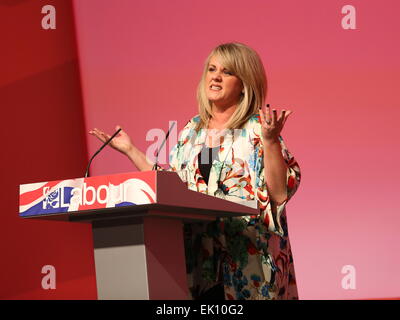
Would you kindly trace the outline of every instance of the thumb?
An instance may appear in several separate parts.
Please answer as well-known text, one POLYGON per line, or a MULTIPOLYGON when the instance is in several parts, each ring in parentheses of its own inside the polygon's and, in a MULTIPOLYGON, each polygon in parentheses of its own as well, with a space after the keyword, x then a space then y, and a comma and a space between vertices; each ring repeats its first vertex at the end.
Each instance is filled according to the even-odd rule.
POLYGON ((115 128, 116 131, 120 129, 121 128, 122 130, 121 126, 117 125, 115 128))
POLYGON ((284 126, 286 122, 288 117, 289 117, 289 114, 290 116, 293 112, 294 111, 289 111, 285 116, 284 121, 283 119, 283 124, 284 126))

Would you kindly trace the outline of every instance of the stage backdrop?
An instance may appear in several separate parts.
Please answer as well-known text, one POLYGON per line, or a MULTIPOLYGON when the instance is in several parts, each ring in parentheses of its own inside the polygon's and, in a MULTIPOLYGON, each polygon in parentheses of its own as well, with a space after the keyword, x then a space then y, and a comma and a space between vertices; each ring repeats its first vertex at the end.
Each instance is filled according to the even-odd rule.
POLYGON ((63 179, 83 176, 87 161, 79 71, 75 43, 72 7, 70 1, 14 0, 10 1, 0 0, 1 51, 0 56, 0 100, 2 116, 0 121, 1 153, 0 175, 1 179, 0 242, 0 299, 97 299, 94 264, 92 237, 90 225, 65 223, 61 222, 24 220, 18 217, 19 184, 63 179), (43 29, 42 20, 45 16, 41 9, 50 2, 54 3, 57 12, 56 29, 43 29))
MULTIPOLYGON (((74 2, 86 124, 87 128, 99 127, 111 133, 118 123, 129 133, 138 147, 144 151, 155 142, 146 140, 146 135, 153 128, 168 129, 169 121, 177 120, 179 129, 197 112, 195 93, 205 59, 212 48, 223 42, 236 41, 245 43, 257 50, 265 64, 269 87, 267 100, 273 107, 293 109, 282 134, 289 149, 297 159, 302 171, 302 182, 297 193, 287 206, 290 239, 292 243, 300 299, 343 299, 400 297, 400 277, 398 272, 400 235, 398 231, 400 220, 397 197, 399 176, 398 123, 400 60, 398 37, 400 26, 398 15, 400 5, 397 0, 376 1, 303 0, 199 1, 135 1, 79 0, 74 2), (345 5, 352 5, 356 12, 346 10, 345 5)), ((103 174, 135 170, 128 160, 113 150, 108 150, 93 163, 93 174, 103 174)), ((87 136, 89 153, 93 153, 100 145, 93 137, 87 136)))

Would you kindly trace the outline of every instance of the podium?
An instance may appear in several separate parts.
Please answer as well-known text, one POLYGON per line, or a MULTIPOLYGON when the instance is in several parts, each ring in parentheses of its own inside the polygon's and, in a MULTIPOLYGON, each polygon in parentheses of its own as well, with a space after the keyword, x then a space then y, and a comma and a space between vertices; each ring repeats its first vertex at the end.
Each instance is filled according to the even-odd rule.
POLYGON ((92 227, 98 299, 124 299, 141 300, 188 299, 189 295, 186 277, 183 235, 183 223, 214 221, 218 217, 227 217, 249 215, 258 215, 257 201, 240 204, 189 190, 175 172, 157 171, 147 171, 45 182, 20 185, 20 201, 19 214, 21 218, 55 220, 85 223, 91 223, 92 227))

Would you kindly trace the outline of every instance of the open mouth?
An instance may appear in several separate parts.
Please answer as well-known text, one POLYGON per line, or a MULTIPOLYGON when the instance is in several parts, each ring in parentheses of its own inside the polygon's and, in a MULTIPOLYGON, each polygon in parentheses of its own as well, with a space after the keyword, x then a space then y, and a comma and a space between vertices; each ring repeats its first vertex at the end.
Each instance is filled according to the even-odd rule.
POLYGON ((214 91, 218 91, 222 90, 222 87, 217 85, 212 85, 211 84, 210 89, 214 91))

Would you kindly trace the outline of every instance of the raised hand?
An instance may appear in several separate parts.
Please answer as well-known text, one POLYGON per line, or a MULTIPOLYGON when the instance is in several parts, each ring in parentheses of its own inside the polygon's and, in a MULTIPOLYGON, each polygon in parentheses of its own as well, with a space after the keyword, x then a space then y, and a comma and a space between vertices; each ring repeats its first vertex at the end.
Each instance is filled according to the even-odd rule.
MULTIPOLYGON (((124 130, 121 130, 118 135, 114 137, 111 141, 109 145, 116 150, 126 155, 132 150, 133 146, 130 138, 126 133, 124 130)), ((100 130, 96 128, 95 128, 88 133, 96 137, 101 141, 104 143, 105 142, 112 136, 108 134, 107 134, 100 130)), ((117 130, 121 127, 120 126, 116 126, 115 130, 117 130)))
POLYGON ((278 119, 276 108, 272 110, 272 115, 271 117, 270 107, 268 103, 265 107, 260 107, 260 115, 262 127, 262 138, 264 142, 277 142, 280 134, 287 119, 289 115, 294 112, 290 110, 283 110, 278 119))

